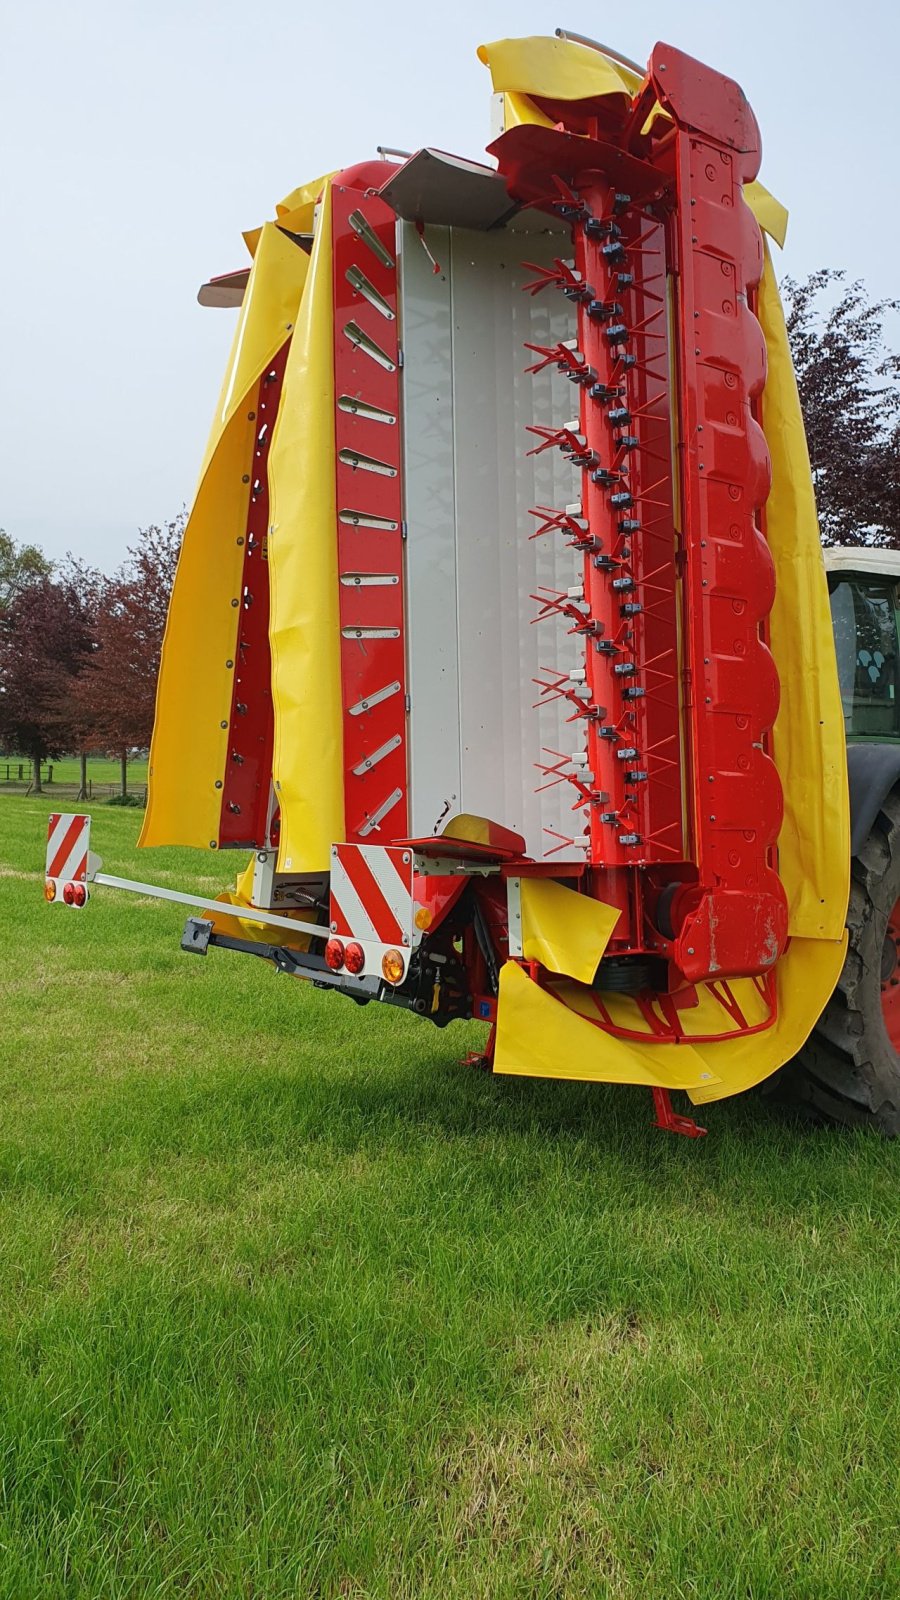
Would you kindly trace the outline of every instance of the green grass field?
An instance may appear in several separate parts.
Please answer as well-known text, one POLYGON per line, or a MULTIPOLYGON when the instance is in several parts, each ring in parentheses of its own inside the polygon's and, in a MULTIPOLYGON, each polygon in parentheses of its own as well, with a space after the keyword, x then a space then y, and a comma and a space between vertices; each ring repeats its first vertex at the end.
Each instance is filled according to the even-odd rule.
MULTIPOLYGON (((440 1032, 406 1014, 312 991, 252 959, 213 951, 205 961, 179 953, 180 909, 98 891, 84 913, 41 901, 45 804, 10 796, 0 800, 0 1593, 7 1600, 188 1596, 296 1600, 539 1600, 856 1600, 900 1596, 898 1449, 899 1149, 864 1136, 795 1128, 746 1100, 708 1109, 706 1141, 673 1140, 653 1130, 647 1093, 480 1076, 457 1062, 482 1034, 474 1025, 440 1032)), ((226 862, 185 852, 134 852, 139 814, 100 809, 93 841, 110 871, 212 890, 226 862)))
MULTIPOLYGON (((120 780, 120 765, 118 760, 90 757, 88 763, 88 778, 95 783, 119 785, 120 780)), ((80 762, 78 757, 67 757, 51 761, 55 783, 71 784, 80 782, 80 762)), ((143 788, 147 781, 147 760, 136 760, 128 762, 128 780, 130 788, 143 788)), ((0 756, 0 786, 4 782, 7 766, 17 772, 19 763, 23 765, 26 781, 30 776, 30 766, 26 758, 15 756, 0 756)), ((52 799, 52 786, 47 791, 52 799)))

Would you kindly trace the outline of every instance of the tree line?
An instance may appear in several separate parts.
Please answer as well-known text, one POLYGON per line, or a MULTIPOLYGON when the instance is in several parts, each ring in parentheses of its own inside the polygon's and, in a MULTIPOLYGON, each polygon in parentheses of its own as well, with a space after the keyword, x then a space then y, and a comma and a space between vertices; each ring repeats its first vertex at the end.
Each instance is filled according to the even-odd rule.
MULTIPOLYGON (((33 765, 35 789, 41 788, 41 762, 80 751, 85 788, 85 752, 99 749, 119 755, 125 792, 127 751, 150 744, 155 691, 167 606, 185 521, 182 516, 142 529, 119 570, 108 578, 74 556, 54 567, 36 547, 19 544, 0 529, 0 749, 27 756, 33 765)), ((823 543, 900 548, 900 358, 891 350, 885 323, 900 310, 898 300, 871 301, 862 283, 847 283, 843 274, 825 268, 800 283, 788 278, 782 284, 790 343, 805 420, 823 543)))
POLYGON ((900 301, 893 299, 871 300, 863 282, 848 282, 843 272, 823 268, 800 283, 788 277, 781 284, 792 356, 806 428, 822 540, 825 545, 861 545, 900 549, 900 356, 893 351, 886 325, 897 318, 900 301))
POLYGON ((34 790, 41 791, 41 765, 50 758, 81 754, 81 791, 86 791, 87 753, 101 750, 120 759, 123 795, 126 791, 128 751, 148 747, 153 723, 155 692, 167 608, 185 521, 183 513, 170 521, 141 529, 122 566, 110 577, 70 554, 62 564, 52 564, 36 546, 20 543, 0 529, 0 748, 26 756, 32 765, 34 790))

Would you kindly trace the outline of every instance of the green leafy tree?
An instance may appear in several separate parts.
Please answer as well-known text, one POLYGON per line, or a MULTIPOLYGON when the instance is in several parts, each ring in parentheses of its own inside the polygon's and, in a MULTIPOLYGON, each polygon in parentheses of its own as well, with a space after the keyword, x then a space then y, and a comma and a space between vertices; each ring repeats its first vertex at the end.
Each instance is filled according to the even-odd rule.
POLYGON ((51 575, 53 565, 37 546, 18 542, 0 527, 0 613, 4 613, 8 606, 25 587, 51 575))

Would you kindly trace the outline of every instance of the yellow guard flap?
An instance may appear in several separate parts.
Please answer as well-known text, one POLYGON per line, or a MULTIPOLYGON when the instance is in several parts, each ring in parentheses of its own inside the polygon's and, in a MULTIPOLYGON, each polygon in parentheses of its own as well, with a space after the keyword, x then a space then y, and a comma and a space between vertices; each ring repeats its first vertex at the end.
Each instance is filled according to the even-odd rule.
POLYGON ((269 361, 290 336, 308 270, 308 256, 272 224, 267 224, 255 259, 233 341, 231 356, 214 417, 197 492, 185 532, 167 618, 157 690, 156 713, 150 756, 148 806, 140 839, 141 846, 177 844, 208 848, 218 842, 221 793, 216 787, 225 770, 233 685, 233 664, 240 613, 234 602, 240 590, 244 551, 237 541, 245 533, 256 428, 248 401, 269 361))
POLYGON ((620 915, 619 909, 584 895, 548 878, 522 877, 521 883, 522 943, 524 958, 539 962, 548 970, 590 985, 620 915))
POLYGON ((269 542, 270 634, 275 731, 273 774, 281 812, 279 871, 328 871, 331 843, 344 837, 342 710, 340 674, 335 466, 331 193, 329 184, 323 199, 309 267, 309 277, 289 354, 269 462, 271 525, 269 542))
POLYGON ((494 92, 510 91, 551 100, 578 101, 613 94, 630 96, 642 80, 638 75, 613 62, 599 52, 576 42, 552 37, 533 36, 515 39, 506 39, 479 46, 477 52, 480 60, 490 68, 494 92))

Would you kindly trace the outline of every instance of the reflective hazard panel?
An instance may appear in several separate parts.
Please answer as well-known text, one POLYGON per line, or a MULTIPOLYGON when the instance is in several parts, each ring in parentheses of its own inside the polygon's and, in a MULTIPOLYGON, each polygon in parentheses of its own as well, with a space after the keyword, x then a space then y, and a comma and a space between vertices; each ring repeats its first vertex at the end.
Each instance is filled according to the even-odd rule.
POLYGON ((45 898, 51 903, 57 901, 72 907, 84 907, 88 898, 87 879, 91 820, 89 814, 51 814, 49 819, 45 871, 45 898))
POLYGON ((414 941, 414 856, 410 849, 342 843, 332 847, 330 897, 330 930, 340 939, 357 941, 373 955, 386 949, 400 950, 406 961, 414 941))

